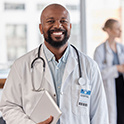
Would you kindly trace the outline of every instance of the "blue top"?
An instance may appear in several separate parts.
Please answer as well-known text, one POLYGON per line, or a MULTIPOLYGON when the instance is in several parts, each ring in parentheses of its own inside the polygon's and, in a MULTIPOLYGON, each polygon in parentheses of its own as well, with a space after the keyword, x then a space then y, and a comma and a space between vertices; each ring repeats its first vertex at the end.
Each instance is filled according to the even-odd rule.
MULTIPOLYGON (((119 65, 120 64, 119 61, 117 52, 114 52, 112 49, 113 57, 113 65, 119 65)), ((120 77, 121 74, 120 71, 119 73, 118 71, 120 77)))
POLYGON ((119 61, 117 53, 112 50, 113 56, 113 65, 119 65, 119 61))

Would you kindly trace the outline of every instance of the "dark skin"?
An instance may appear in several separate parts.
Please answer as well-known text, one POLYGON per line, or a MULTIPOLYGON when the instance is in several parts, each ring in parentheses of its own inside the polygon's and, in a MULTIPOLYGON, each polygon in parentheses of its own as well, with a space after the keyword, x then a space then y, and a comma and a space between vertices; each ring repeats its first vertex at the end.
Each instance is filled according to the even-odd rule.
MULTIPOLYGON (((53 4, 47 7, 47 8, 43 10, 41 17, 41 24, 39 24, 40 32, 45 36, 43 37, 48 37, 47 31, 50 29, 50 30, 54 29, 58 29, 67 30, 69 37, 70 35, 71 25, 70 21, 70 17, 68 12, 63 6, 56 4, 58 5, 54 4, 53 4)), ((56 48, 50 45, 48 42, 44 41, 45 44, 48 49, 54 54, 57 61, 61 58, 64 53, 65 49, 67 48, 68 44, 67 42, 62 46, 58 48, 56 48)), ((64 39, 64 34, 61 32, 53 32, 51 35, 52 39, 57 42, 59 42, 64 39), (57 33, 59 34, 54 34, 57 33)))
MULTIPOLYGON (((64 39, 65 35, 64 32, 62 32, 66 30, 67 31, 67 35, 70 36, 71 25, 70 21, 70 17, 68 11, 62 6, 57 4, 53 4, 48 6, 43 10, 43 11, 41 15, 41 24, 39 24, 39 28, 42 35, 43 33, 44 37, 44 42, 46 46, 54 55, 56 59, 57 62, 60 58, 61 58, 65 51, 68 45, 68 42, 67 42, 63 45, 59 47, 55 47, 48 43, 45 39, 46 38, 48 38, 48 34, 47 31, 49 30, 60 29, 64 30, 62 31, 53 31, 51 34, 51 38, 56 42, 60 42, 64 39)), ((48 119, 43 122, 37 123, 40 124, 50 124, 52 122, 53 118, 51 115, 48 119)))
POLYGON ((53 117, 51 115, 48 119, 42 122, 38 123, 39 124, 49 124, 53 121, 53 117))

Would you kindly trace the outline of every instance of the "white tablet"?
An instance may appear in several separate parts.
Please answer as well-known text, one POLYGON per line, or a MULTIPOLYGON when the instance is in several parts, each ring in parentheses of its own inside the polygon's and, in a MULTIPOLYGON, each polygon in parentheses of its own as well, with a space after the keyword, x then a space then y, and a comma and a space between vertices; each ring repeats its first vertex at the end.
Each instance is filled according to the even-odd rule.
POLYGON ((30 117, 34 122, 38 123, 44 121, 50 117, 51 116, 53 116, 53 120, 51 124, 56 124, 62 113, 57 105, 53 99, 47 91, 45 90, 43 94, 38 103, 32 112, 30 116, 30 117))

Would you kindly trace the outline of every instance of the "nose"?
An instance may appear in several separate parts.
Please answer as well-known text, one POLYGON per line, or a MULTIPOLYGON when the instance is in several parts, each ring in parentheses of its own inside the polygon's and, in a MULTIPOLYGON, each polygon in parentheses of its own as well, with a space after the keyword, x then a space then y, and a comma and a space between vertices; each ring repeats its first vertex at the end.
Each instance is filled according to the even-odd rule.
POLYGON ((54 28, 61 28, 62 25, 60 21, 56 21, 54 24, 54 28))

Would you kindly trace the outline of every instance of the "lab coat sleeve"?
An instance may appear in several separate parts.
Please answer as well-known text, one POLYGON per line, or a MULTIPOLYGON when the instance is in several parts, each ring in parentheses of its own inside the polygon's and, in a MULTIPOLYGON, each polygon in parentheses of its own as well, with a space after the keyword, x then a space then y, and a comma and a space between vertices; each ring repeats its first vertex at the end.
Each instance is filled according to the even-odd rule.
POLYGON ((22 94, 21 84, 22 82, 21 76, 20 76, 18 71, 16 69, 16 64, 14 64, 11 70, 7 80, 5 84, 0 105, 0 109, 2 112, 3 117, 7 124, 37 124, 35 123, 31 120, 29 118, 25 113, 23 109, 22 94))
POLYGON ((104 57, 104 51, 99 49, 100 48, 96 49, 94 55, 94 59, 97 63, 100 69, 103 81, 104 80, 106 80, 112 78, 117 78, 118 76, 117 66, 116 65, 112 65, 108 66, 105 62, 104 64, 105 55, 104 57))
POLYGON ((107 106, 105 93, 102 80, 100 73, 100 72, 97 65, 95 66, 94 66, 92 71, 93 73, 91 75, 91 86, 92 84, 91 93, 90 108, 90 116, 91 124, 109 124, 108 117, 108 110, 107 106))

